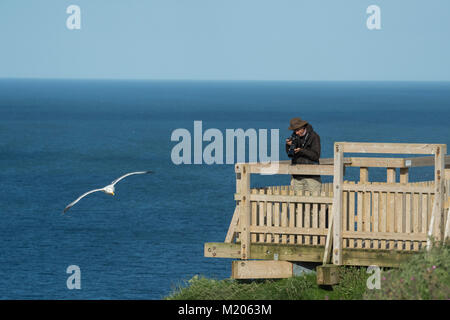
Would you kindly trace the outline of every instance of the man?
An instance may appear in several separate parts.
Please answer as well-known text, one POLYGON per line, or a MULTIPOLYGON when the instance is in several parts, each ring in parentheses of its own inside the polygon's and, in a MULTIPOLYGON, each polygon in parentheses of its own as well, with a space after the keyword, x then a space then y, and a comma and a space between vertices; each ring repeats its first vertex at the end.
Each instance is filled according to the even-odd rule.
MULTIPOLYGON (((286 151, 291 158, 292 164, 319 164, 320 153, 321 151, 320 137, 313 129, 311 125, 306 121, 299 118, 292 118, 290 122, 289 130, 293 130, 293 134, 290 139, 286 139, 286 151)), ((321 192, 321 180, 320 175, 292 175, 291 185, 295 191, 301 191, 299 190, 314 192, 321 192)))

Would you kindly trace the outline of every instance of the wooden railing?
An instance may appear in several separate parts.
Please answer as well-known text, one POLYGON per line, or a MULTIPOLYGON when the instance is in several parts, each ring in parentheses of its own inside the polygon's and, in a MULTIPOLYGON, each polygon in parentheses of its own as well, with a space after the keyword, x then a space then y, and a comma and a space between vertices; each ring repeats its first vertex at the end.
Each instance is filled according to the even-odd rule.
POLYGON ((320 165, 291 165, 287 160, 270 165, 258 163, 240 163, 235 166, 236 176, 236 190, 235 199, 237 204, 225 242, 239 242, 241 259, 249 259, 252 244, 261 243, 313 246, 324 246, 324 264, 331 258, 334 264, 342 264, 342 249, 417 251, 430 244, 429 235, 438 240, 443 240, 448 218, 444 208, 448 206, 450 179, 444 165, 450 160, 445 156, 447 145, 390 144, 349 143, 336 143, 334 159, 321 159, 320 165), (250 174, 282 174, 329 175, 333 176, 333 183, 322 184, 321 193, 295 192, 291 186, 275 186, 252 189, 250 185, 250 174), (345 152, 433 154, 433 157, 402 158, 343 158, 345 152), (409 167, 431 165, 435 166, 435 181, 409 183, 409 167), (386 167, 386 182, 369 182, 369 167, 386 167), (344 181, 344 168, 353 167, 360 167, 360 182, 344 181), (400 182, 395 180, 397 168, 400 170, 400 182))

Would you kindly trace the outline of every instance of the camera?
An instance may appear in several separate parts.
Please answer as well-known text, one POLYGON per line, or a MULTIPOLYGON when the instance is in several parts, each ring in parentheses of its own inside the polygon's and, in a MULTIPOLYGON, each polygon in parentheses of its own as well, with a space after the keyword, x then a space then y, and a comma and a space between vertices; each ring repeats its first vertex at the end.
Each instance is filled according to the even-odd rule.
POLYGON ((300 143, 299 142, 300 137, 294 133, 293 133, 289 139, 292 143, 288 151, 288 157, 292 158, 293 156, 294 158, 295 153, 294 149, 298 148, 300 143))

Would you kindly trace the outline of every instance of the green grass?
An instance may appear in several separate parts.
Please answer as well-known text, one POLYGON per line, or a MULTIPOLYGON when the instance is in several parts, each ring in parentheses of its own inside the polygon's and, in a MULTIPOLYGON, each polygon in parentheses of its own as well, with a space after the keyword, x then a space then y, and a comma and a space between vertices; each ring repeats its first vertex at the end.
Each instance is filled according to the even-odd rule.
POLYGON ((443 246, 434 246, 430 252, 423 251, 419 254, 414 256, 406 263, 400 266, 400 268, 391 270, 382 274, 380 290, 367 290, 363 298, 370 299, 384 300, 388 299, 403 300, 433 300, 450 299, 450 243, 448 242, 443 246))
POLYGON ((316 280, 316 275, 312 273, 290 278, 277 280, 263 280, 257 281, 225 279, 221 280, 208 279, 204 277, 195 276, 186 283, 175 288, 170 296, 165 299, 171 300, 297 300, 338 299, 362 299, 365 289, 365 284, 367 275, 364 268, 358 268, 344 268, 340 284, 333 287, 322 287, 317 285, 316 280))
POLYGON ((326 300, 399 299, 450 299, 450 277, 449 273, 450 261, 450 246, 448 242, 445 246, 436 246, 429 252, 424 251, 414 256, 407 262, 397 269, 385 270, 381 271, 381 288, 371 290, 366 287, 367 280, 371 275, 366 272, 367 268, 363 267, 339 267, 340 283, 332 287, 317 286, 315 272, 291 278, 275 280, 235 280, 231 279, 219 280, 210 279, 200 276, 196 276, 173 289, 171 294, 164 299, 171 300, 326 300))

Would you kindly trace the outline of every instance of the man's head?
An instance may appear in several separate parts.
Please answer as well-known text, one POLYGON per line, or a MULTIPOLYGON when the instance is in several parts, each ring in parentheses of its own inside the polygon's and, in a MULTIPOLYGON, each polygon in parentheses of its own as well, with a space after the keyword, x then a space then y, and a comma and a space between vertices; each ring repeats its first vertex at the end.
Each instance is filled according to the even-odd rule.
POLYGON ((296 135, 300 136, 304 136, 306 133, 306 127, 308 123, 307 121, 303 120, 300 118, 292 118, 290 121, 290 125, 288 129, 294 131, 296 135))

